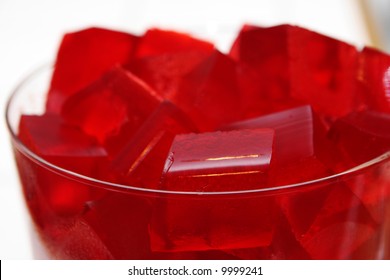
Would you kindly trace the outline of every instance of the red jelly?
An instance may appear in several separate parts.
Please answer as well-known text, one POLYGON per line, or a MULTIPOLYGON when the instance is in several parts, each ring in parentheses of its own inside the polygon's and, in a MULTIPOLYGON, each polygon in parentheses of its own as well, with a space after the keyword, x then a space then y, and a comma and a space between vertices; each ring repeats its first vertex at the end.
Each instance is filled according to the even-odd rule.
POLYGON ((360 109, 364 107, 363 98, 358 91, 358 52, 355 47, 348 44, 320 34, 300 28, 295 28, 291 30, 289 50, 290 54, 289 61, 292 96, 310 103, 314 109, 330 117, 339 117, 360 109))
POLYGON ((42 116, 32 115, 26 115, 22 116, 19 127, 19 136, 29 147, 32 151, 46 160, 63 168, 89 176, 95 176, 99 169, 99 165, 106 159, 107 155, 106 151, 91 137, 85 134, 75 126, 71 126, 63 122, 61 118, 55 115, 46 114, 42 116))
POLYGON ((130 70, 147 83, 162 97, 170 100, 174 99, 176 95, 180 94, 179 86, 183 78, 190 73, 212 53, 206 54, 196 50, 192 51, 175 53, 165 53, 157 55, 143 57, 134 61, 127 66, 130 70))
MULTIPOLYGON (((198 134, 184 134, 175 137, 163 172, 162 187, 166 190, 172 190, 198 192, 211 192, 235 190, 245 190, 265 187, 268 169, 272 152, 273 130, 265 129, 256 129, 225 132, 218 132, 198 134)), ((273 215, 264 216, 261 223, 255 223, 256 216, 251 213, 259 214, 266 209, 272 209, 276 206, 272 200, 264 200, 261 204, 257 199, 245 198, 235 200, 214 199, 194 201, 183 199, 162 201, 152 223, 153 234, 151 237, 152 249, 156 251, 171 251, 202 250, 256 247, 269 244, 272 238, 273 226, 273 215)))
POLYGON ((261 113, 266 113, 293 106, 300 100, 306 103, 310 103, 313 108, 329 116, 338 117, 363 107, 363 97, 357 93, 358 85, 358 52, 353 46, 314 32, 293 26, 282 25, 268 28, 247 27, 242 30, 230 52, 231 56, 242 64, 242 92, 244 100, 244 110, 249 116, 261 113))
POLYGON ((337 144, 341 153, 339 160, 350 164, 352 167, 370 160, 381 155, 390 150, 390 134, 388 130, 390 123, 390 115, 372 111, 365 111, 358 113, 354 113, 338 120, 334 125, 329 133, 329 138, 337 144), (341 158, 342 155, 345 158, 341 158))
POLYGON ((194 122, 197 127, 202 131, 211 131, 224 124, 241 119, 239 110, 237 110, 237 105, 240 101, 240 95, 238 89, 236 75, 236 64, 227 56, 218 51, 214 51, 213 54, 203 61, 189 73, 183 77, 178 88, 177 94, 170 100, 185 112, 194 122))
POLYGON ((175 106, 166 100, 160 104, 160 105, 143 124, 133 137, 128 139, 127 145, 121 150, 116 158, 112 162, 111 169, 119 175, 120 179, 113 179, 120 182, 147 188, 157 188, 160 182, 162 170, 174 137, 180 133, 196 132, 196 129, 190 120, 175 106))
POLYGON ((267 180, 267 173, 271 159, 274 131, 269 129, 254 129, 252 130, 241 130, 226 132, 217 132, 198 134, 186 134, 176 136, 173 143, 164 168, 162 180, 163 188, 169 190, 192 191, 217 191, 244 190, 264 187, 267 180))
MULTIPOLYGON (((107 165, 107 152, 91 137, 86 135, 76 127, 67 125, 57 116, 50 115, 36 116, 34 115, 30 116, 24 115, 21 119, 19 129, 19 136, 29 147, 34 152, 39 156, 51 163, 63 168, 91 177, 100 178, 100 173, 106 169, 107 165)), ((39 180, 39 189, 34 191, 39 193, 46 198, 45 205, 43 208, 47 207, 58 215, 68 215, 81 212, 83 209, 85 200, 95 198, 99 195, 99 190, 91 191, 82 184, 72 180, 59 179, 55 173, 48 173, 37 169, 33 172, 38 173, 35 180, 39 180)))
POLYGON ((378 225, 373 218, 365 206, 357 196, 347 187, 341 184, 337 184, 329 193, 319 213, 312 224, 309 229, 300 239, 302 246, 308 251, 312 258, 317 259, 345 259, 362 244, 373 236, 378 225))
POLYGON ((290 31, 293 27, 285 25, 268 28, 263 28, 251 26, 245 26, 239 34, 230 51, 230 56, 239 63, 237 74, 239 84, 243 116, 248 118, 285 109, 299 104, 299 101, 291 98, 291 89, 289 65, 290 60, 289 49, 289 35, 290 31))
POLYGON ((243 248, 251 248, 270 245, 277 220, 276 211, 277 205, 273 197, 269 198, 259 197, 247 197, 231 198, 230 197, 208 197, 205 199, 196 199, 183 197, 160 199, 155 203, 154 212, 150 226, 151 250, 157 252, 168 252, 172 253, 186 251, 199 251, 220 250, 224 251, 232 249, 243 248))
POLYGON ((232 129, 265 128, 270 128, 275 129, 274 151, 272 157, 272 161, 270 169, 269 185, 276 186, 284 185, 321 178, 331 174, 323 163, 317 159, 316 152, 316 138, 315 131, 323 129, 317 117, 309 105, 306 105, 287 110, 233 123, 222 128, 228 130, 232 129), (290 145, 294 142, 294 146, 290 145))
POLYGON ((84 222, 92 228, 101 241, 108 249, 114 259, 143 259, 150 258, 150 251, 148 227, 151 215, 150 207, 148 205, 148 200, 126 195, 122 193, 112 193, 107 195, 101 199, 96 200, 89 203, 83 216, 84 222), (123 250, 130 245, 131 243, 131 250, 123 250))
POLYGON ((160 102, 160 100, 155 93, 143 82, 129 72, 120 67, 116 67, 106 73, 103 77, 86 88, 69 98, 64 105, 61 112, 66 121, 72 124, 79 126, 85 133, 94 137, 103 145, 106 147, 110 154, 114 154, 128 141, 128 137, 132 136, 150 114, 156 109, 160 102))
POLYGON ((140 58, 153 56, 172 53, 173 54, 191 52, 195 52, 207 54, 211 52, 214 48, 213 44, 211 43, 194 38, 186 34, 177 32, 158 29, 149 29, 140 39, 140 41, 136 51, 136 58, 140 58))
POLYGON ((91 28, 80 31, 66 34, 63 38, 58 52, 53 75, 49 92, 49 97, 47 101, 47 110, 50 112, 59 112, 64 101, 70 96, 87 86, 117 64, 123 64, 129 62, 132 57, 138 40, 137 36, 126 33, 99 28, 91 28))
POLYGON ((390 56, 384 53, 374 49, 367 47, 363 49, 360 55, 362 74, 361 80, 362 88, 368 107, 372 110, 380 111, 389 113, 390 111, 390 56))
MULTIPOLYGON (((390 91, 390 56, 369 48, 359 51, 351 45, 296 26, 284 25, 266 28, 247 25, 240 31, 228 54, 222 53, 211 43, 174 31, 150 29, 142 36, 95 28, 67 34, 61 43, 47 100, 46 112, 41 116, 21 115, 17 141, 13 144, 27 203, 41 238, 53 258, 100 259, 320 259, 389 258, 389 219, 390 187, 388 155, 390 139, 389 95, 390 91)), ((18 106, 9 112, 18 112, 25 106, 18 106)))

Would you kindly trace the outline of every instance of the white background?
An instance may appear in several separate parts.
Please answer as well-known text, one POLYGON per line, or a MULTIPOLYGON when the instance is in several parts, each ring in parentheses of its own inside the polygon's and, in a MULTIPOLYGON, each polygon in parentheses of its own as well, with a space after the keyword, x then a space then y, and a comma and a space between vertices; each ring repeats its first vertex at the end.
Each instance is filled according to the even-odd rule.
POLYGON ((64 1, 36 0, 0 0, 0 110, 2 114, 0 125, 0 259, 28 259, 32 258, 28 228, 28 220, 18 182, 4 119, 4 112, 6 100, 16 85, 24 76, 35 68, 54 59, 58 42, 64 32, 95 25, 132 31, 139 33, 147 27, 156 25, 184 29, 191 28, 198 35, 208 38, 217 38, 217 44, 225 51, 231 38, 225 30, 237 28, 243 20, 266 25, 281 23, 295 23, 361 46, 369 42, 357 3, 360 1, 348 0, 319 0, 315 1, 303 0, 298 1, 280 0, 263 1, 259 0, 219 1, 212 0, 182 1, 167 0, 161 1, 128 1, 122 0, 96 1, 68 0, 64 1), (215 24, 210 27, 206 23, 215 24))

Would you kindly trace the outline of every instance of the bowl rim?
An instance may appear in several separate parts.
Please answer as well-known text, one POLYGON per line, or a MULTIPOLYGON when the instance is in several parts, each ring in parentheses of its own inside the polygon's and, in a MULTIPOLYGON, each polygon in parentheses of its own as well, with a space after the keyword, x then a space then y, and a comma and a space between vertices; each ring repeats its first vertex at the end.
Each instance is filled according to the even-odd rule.
POLYGON ((11 93, 7 100, 5 110, 5 118, 7 129, 11 137, 11 145, 25 156, 39 165, 60 175, 80 182, 88 185, 121 191, 133 191, 145 194, 198 196, 215 196, 259 194, 268 194, 283 191, 296 191, 302 188, 306 188, 323 185, 327 185, 335 182, 339 182, 362 173, 370 168, 390 160, 390 151, 383 154, 350 169, 324 177, 292 184, 257 189, 253 189, 230 191, 213 192, 205 191, 176 191, 138 187, 101 180, 91 177, 63 168, 44 159, 35 153, 24 144, 12 127, 10 120, 10 109, 16 96, 27 84, 44 71, 51 70, 54 68, 53 64, 44 64, 31 72, 20 81, 11 93))

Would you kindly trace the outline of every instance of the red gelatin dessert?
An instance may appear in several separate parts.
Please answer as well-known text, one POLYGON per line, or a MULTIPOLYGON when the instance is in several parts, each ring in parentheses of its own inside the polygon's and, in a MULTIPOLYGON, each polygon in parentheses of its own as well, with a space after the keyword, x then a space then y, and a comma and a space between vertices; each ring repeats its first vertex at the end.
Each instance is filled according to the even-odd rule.
POLYGON ((146 188, 152 188, 157 189, 159 185, 162 171, 170 148, 174 138, 178 134, 198 131, 190 120, 174 105, 168 101, 164 101, 159 106, 149 117, 132 137, 127 139, 127 145, 119 152, 117 157, 112 161, 111 170, 115 173, 119 175, 119 182, 146 188))
POLYGON ((194 122, 197 127, 202 131, 211 131, 222 125, 241 119, 240 110, 237 110, 237 106, 240 102, 240 96, 236 76, 236 64, 232 59, 218 51, 215 51, 192 70, 188 74, 184 76, 179 85, 177 94, 171 98, 172 102, 184 111, 194 122))
POLYGON ((274 133, 272 129, 253 129, 251 130, 240 130, 225 132, 214 132, 198 134, 185 134, 176 136, 174 140, 166 162, 162 176, 162 188, 169 190, 198 192, 211 191, 225 191, 244 190, 266 187, 267 175, 271 159, 274 133))
POLYGON ((389 174, 390 126, 390 56, 370 48, 359 50, 348 44, 297 26, 283 25, 268 28, 245 25, 237 35, 228 54, 219 51, 212 43, 178 32, 152 28, 142 35, 92 28, 65 35, 60 46, 46 102, 46 111, 40 115, 21 114, 14 149, 27 203, 39 235, 53 258, 94 259, 327 259, 390 258, 390 207, 390 178, 389 174))
POLYGON ((353 113, 341 118, 334 124, 329 132, 329 138, 339 146, 340 156, 340 161, 351 163, 351 167, 364 163, 381 155, 390 150, 390 133, 388 129, 390 122, 390 116, 389 114, 372 111, 365 111, 357 113, 353 113))
POLYGON ((390 92, 390 56, 377 50, 365 46, 360 55, 362 76, 361 83, 363 93, 366 101, 367 107, 371 110, 379 111, 389 113, 390 111, 390 102, 389 98, 390 92))
POLYGON ((355 47, 329 37, 294 26, 286 25, 282 25, 269 28, 265 28, 250 26, 244 27, 238 36, 229 54, 242 65, 240 74, 242 82, 241 93, 244 99, 243 110, 248 117, 280 110, 299 104, 299 101, 310 104, 316 110, 331 117, 338 117, 358 109, 364 105, 362 98, 357 92, 358 86, 358 52, 355 47), (254 76, 250 79, 246 76, 254 76))
POLYGON ((107 159, 107 153, 104 148, 100 146, 94 138, 84 133, 78 127, 70 125, 64 122, 59 116, 47 114, 42 116, 32 115, 26 115, 22 116, 19 126, 19 137, 32 151, 49 162, 69 170, 93 177, 103 169, 103 164, 107 159))
POLYGON ((157 107, 161 101, 152 89, 151 89, 142 81, 129 72, 119 67, 115 67, 94 83, 67 99, 61 111, 62 116, 67 122, 80 127, 85 133, 96 138, 100 144, 104 146, 110 154, 110 156, 114 156, 142 124, 157 107))
POLYGON ((47 111, 58 113, 64 101, 69 97, 82 89, 98 78, 115 65, 124 64, 128 62, 132 59, 138 41, 138 37, 134 35, 122 32, 99 28, 91 28, 75 32, 66 34, 63 38, 58 52, 48 97, 47 104, 47 111))
POLYGON ((253 118, 238 122, 232 123, 227 126, 223 127, 223 130, 257 128, 270 128, 275 129, 274 151, 270 168, 269 186, 277 186, 291 184, 325 177, 331 174, 327 167, 319 160, 316 151, 322 147, 317 147, 321 144, 317 134, 325 129, 312 109, 309 105, 305 105, 282 111, 253 118), (294 143, 293 147, 290 143, 294 143))

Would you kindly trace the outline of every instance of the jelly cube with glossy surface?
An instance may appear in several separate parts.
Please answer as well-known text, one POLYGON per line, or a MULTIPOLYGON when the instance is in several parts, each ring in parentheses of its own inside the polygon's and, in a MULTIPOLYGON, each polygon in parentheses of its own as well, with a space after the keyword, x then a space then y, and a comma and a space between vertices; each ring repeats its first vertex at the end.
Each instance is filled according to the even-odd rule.
POLYGON ((111 162, 111 170, 118 174, 122 183, 124 182, 133 186, 149 188, 157 188, 159 184, 164 165, 166 159, 174 137, 178 134, 183 133, 196 132, 197 130, 192 123, 183 112, 174 105, 168 101, 164 101, 160 105, 143 124, 137 132, 129 139, 125 147, 121 150, 116 158, 111 162))
POLYGON ((267 28, 256 27, 244 28, 239 35, 229 54, 242 64, 242 76, 241 81, 243 92, 243 109, 251 116, 261 113, 268 113, 296 105, 299 101, 309 103, 318 112, 334 117, 339 117, 364 107, 364 101, 358 90, 358 53, 355 47, 348 44, 312 31, 289 25, 283 25, 267 28))
POLYGON ((390 56, 376 49, 365 47, 360 54, 361 82, 366 101, 369 109, 390 113, 390 56))
POLYGON ((351 163, 350 168, 373 159, 390 150, 390 133, 388 130, 390 123, 390 115, 385 113, 370 111, 362 111, 364 112, 353 113, 340 119, 334 124, 329 133, 329 138, 337 144, 343 157, 338 160, 351 163))
POLYGON ((197 134, 183 134, 175 137, 164 168, 162 180, 162 188, 169 190, 192 191, 214 191, 245 190, 264 187, 267 180, 267 173, 273 152, 272 148, 274 136, 274 131, 271 129, 245 129, 225 132, 213 132, 197 134))
POLYGON ((35 115, 22 115, 19 127, 19 136, 29 149, 46 160, 63 168, 89 176, 95 176, 99 168, 99 164, 106 159, 107 154, 104 148, 100 146, 94 138, 85 134, 78 127, 67 124, 57 115, 46 114, 41 116, 35 115))
MULTIPOLYGON (((99 178, 102 171, 106 170, 107 164, 107 153, 93 138, 83 133, 79 128, 65 124, 59 116, 55 115, 46 114, 41 116, 31 115, 23 115, 20 122, 19 131, 19 136, 30 150, 49 162, 63 168, 94 178, 99 178)), ((48 172, 38 167, 31 175, 34 174, 34 178, 30 178, 30 183, 35 190, 31 193, 39 192, 40 194, 31 199, 40 199, 42 204, 47 204, 38 208, 43 208, 47 207, 58 215, 69 215, 81 212, 84 206, 86 200, 90 199, 99 195, 98 191, 92 192, 82 184, 72 180, 59 180, 54 172, 48 172)))
POLYGON ((127 33, 99 28, 90 28, 83 30, 66 34, 63 38, 58 51, 53 75, 50 87, 47 103, 47 111, 56 113, 60 112, 63 102, 69 97, 82 89, 97 79, 114 66, 127 63, 131 60, 139 37, 127 33))
POLYGON ((103 145, 106 147, 110 155, 114 155, 119 151, 142 124, 158 106, 161 101, 154 91, 138 78, 126 70, 120 67, 115 67, 98 80, 80 92, 67 99, 61 112, 66 121, 80 127, 85 133, 94 137, 103 145))
MULTIPOLYGON (((219 249, 246 248, 267 245, 271 242, 274 223, 275 208, 276 204, 273 199, 248 197, 243 197, 236 199, 210 198, 204 199, 190 199, 177 197, 177 199, 161 200, 152 221, 151 228, 151 238, 152 250, 159 251, 211 250, 219 249)), ((164 169, 161 188, 168 191, 205 192, 216 192, 246 190, 265 187, 268 169, 272 154, 273 130, 267 129, 255 129, 224 132, 217 132, 197 134, 185 134, 176 136, 164 169)))
POLYGON ((194 122, 197 127, 202 131, 211 131, 224 124, 241 119, 241 115, 237 107, 240 101, 240 95, 238 89, 236 75, 236 64, 232 59, 218 51, 214 52, 182 78, 176 95, 170 100, 185 112, 194 122))

